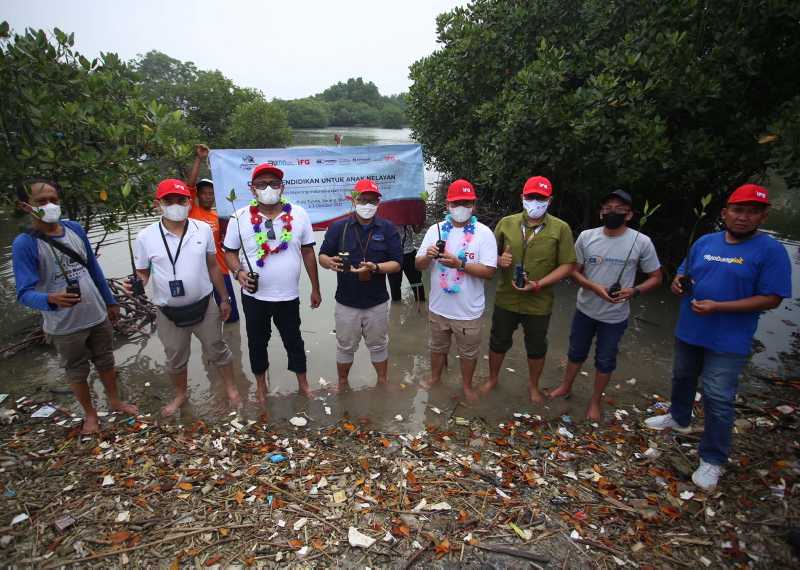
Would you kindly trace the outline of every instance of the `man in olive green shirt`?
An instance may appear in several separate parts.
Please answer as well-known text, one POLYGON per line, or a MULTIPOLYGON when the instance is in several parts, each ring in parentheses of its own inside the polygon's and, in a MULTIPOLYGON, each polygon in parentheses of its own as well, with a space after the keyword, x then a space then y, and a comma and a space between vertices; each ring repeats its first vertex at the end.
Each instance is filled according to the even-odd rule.
POLYGON ((513 333, 519 325, 523 326, 528 363, 530 400, 534 403, 543 403, 544 397, 538 386, 547 349, 547 331, 553 304, 553 285, 571 274, 576 258, 571 229, 565 221, 546 213, 552 198, 552 185, 547 178, 537 176, 528 179, 523 188, 522 197, 523 212, 505 217, 496 225, 495 234, 498 244, 498 267, 501 271, 498 284, 490 338, 489 379, 480 389, 486 394, 497 384, 505 353, 511 348, 513 333))

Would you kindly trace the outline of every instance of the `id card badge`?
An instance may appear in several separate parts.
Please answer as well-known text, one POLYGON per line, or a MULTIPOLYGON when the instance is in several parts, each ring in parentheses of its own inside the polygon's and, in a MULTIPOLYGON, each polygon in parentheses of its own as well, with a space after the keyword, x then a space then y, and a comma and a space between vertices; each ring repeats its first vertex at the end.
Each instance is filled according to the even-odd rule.
POLYGON ((172 297, 181 297, 185 295, 185 291, 184 286, 182 280, 173 280, 169 282, 170 292, 172 297))

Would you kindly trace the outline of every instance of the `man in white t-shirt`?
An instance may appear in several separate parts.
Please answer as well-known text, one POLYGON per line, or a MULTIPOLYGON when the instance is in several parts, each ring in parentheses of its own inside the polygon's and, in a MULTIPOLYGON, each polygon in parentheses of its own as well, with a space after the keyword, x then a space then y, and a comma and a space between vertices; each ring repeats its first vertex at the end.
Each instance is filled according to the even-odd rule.
POLYGON ((444 222, 437 223, 428 229, 418 251, 415 262, 418 269, 425 270, 436 260, 431 271, 429 311, 431 361, 432 378, 422 386, 427 388, 440 381, 453 335, 459 355, 464 396, 470 400, 478 399, 472 385, 481 339, 481 317, 485 309, 484 281, 494 277, 497 260, 497 246, 493 232, 473 215, 476 198, 475 187, 469 182, 460 178, 450 185, 447 194, 448 214, 444 222))
MULTIPOLYGON (((137 274, 145 283, 153 281, 153 302, 159 309, 156 322, 157 332, 166 352, 166 371, 172 378, 176 391, 174 399, 161 410, 166 417, 175 414, 188 398, 187 366, 190 354, 191 338, 193 334, 201 341, 204 359, 218 367, 232 407, 241 407, 241 398, 233 382, 232 354, 222 337, 222 322, 229 317, 231 308, 223 278, 215 257, 216 249, 212 230, 206 222, 188 219, 191 193, 183 182, 176 179, 167 179, 159 183, 156 194, 156 205, 162 214, 161 219, 140 231, 134 246, 134 258, 137 274), (222 300, 219 304, 209 301, 215 289, 222 300)), ((130 281, 125 289, 131 294, 130 281)))
POLYGON ((267 397, 267 374, 269 366, 267 348, 271 335, 271 320, 275 324, 288 355, 288 369, 296 374, 299 389, 306 397, 311 395, 307 377, 306 351, 300 331, 299 284, 301 265, 304 265, 312 286, 310 301, 312 309, 319 307, 321 300, 313 231, 309 216, 302 207, 290 203, 282 196, 284 188, 282 170, 266 162, 253 169, 250 186, 255 198, 248 207, 237 210, 230 219, 223 245, 228 266, 242 286, 242 305, 245 316, 251 369, 256 378, 256 399, 263 405, 267 397))
POLYGON ((622 190, 614 190, 603 199, 600 214, 603 226, 583 231, 575 242, 577 265, 573 276, 580 286, 570 335, 567 367, 561 385, 550 393, 550 397, 564 396, 570 393, 574 381, 590 351, 592 340, 596 336, 595 355, 595 381, 594 390, 587 412, 587 418, 596 421, 601 419, 602 394, 615 368, 618 346, 627 326, 630 309, 630 300, 659 286, 662 279, 659 259, 650 238, 638 231, 626 227, 633 216, 631 195, 622 190), (639 286, 634 285, 638 268, 648 276, 639 286))

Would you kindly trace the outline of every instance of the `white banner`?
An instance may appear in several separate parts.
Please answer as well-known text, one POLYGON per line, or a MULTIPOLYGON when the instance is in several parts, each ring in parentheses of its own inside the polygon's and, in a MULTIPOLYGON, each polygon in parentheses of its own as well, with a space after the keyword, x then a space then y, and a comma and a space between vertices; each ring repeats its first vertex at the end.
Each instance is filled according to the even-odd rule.
POLYGON ((284 171, 285 196, 289 201, 306 209, 315 228, 324 228, 327 224, 348 214, 353 209, 349 196, 356 181, 362 178, 369 178, 375 181, 383 195, 379 214, 397 224, 421 224, 424 220, 424 203, 421 196, 425 189, 423 160, 421 146, 416 144, 397 145, 350 146, 274 149, 230 149, 212 150, 209 157, 214 185, 217 211, 221 217, 229 217, 233 211, 228 198, 232 188, 236 194, 235 208, 244 207, 253 196, 249 186, 252 171, 258 164, 269 163, 284 171))

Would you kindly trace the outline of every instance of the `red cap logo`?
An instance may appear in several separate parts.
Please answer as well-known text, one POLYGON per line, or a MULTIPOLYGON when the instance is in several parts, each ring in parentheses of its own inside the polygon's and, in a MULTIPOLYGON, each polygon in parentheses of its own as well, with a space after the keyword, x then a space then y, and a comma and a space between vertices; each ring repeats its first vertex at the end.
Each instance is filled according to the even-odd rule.
POLYGON ((183 181, 176 179, 165 179, 158 184, 155 198, 160 199, 167 195, 179 195, 189 197, 191 197, 191 194, 183 181))
POLYGON ((377 195, 382 196, 376 184, 373 180, 369 179, 362 179, 357 181, 354 187, 354 190, 359 193, 369 192, 379 194, 377 195))
POLYGON ((449 185, 446 199, 448 202, 464 200, 476 200, 476 192, 472 183, 464 179, 458 179, 449 185))
POLYGON ((735 190, 728 199, 728 204, 742 203, 751 202, 769 205, 770 203, 767 189, 761 186, 754 184, 744 184, 735 190))
POLYGON ((541 176, 535 176, 528 179, 525 184, 523 190, 523 195, 538 194, 547 197, 552 196, 552 185, 548 178, 541 176))

